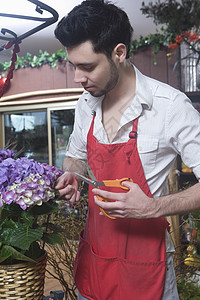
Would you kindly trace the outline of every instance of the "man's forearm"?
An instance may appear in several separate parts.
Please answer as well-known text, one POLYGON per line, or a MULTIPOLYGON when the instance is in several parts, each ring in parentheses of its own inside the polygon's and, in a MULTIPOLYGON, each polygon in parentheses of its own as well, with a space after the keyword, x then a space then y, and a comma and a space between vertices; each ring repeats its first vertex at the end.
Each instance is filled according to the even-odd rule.
POLYGON ((175 215, 180 214, 184 214, 200 209, 200 183, 198 183, 193 186, 183 191, 158 198, 155 199, 157 208, 156 217, 175 215))
POLYGON ((77 172, 83 175, 86 174, 86 164, 80 160, 70 157, 66 157, 63 162, 63 171, 66 172, 77 172))

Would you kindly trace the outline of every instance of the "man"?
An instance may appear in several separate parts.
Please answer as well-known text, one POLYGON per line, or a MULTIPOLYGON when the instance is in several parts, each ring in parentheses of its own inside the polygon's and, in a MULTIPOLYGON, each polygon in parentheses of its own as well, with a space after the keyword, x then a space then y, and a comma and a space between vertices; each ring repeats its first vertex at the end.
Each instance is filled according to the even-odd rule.
POLYGON ((174 195, 167 195, 167 177, 177 155, 180 154, 186 165, 192 168, 197 178, 200 179, 200 119, 198 113, 184 94, 169 86, 141 74, 129 61, 129 56, 132 28, 125 12, 114 5, 103 1, 87 0, 78 5, 65 17, 60 21, 55 31, 55 35, 66 48, 69 61, 75 68, 75 82, 80 82, 85 90, 77 104, 75 118, 74 130, 70 138, 63 166, 65 173, 59 179, 55 188, 59 189, 60 195, 73 203, 79 200, 78 181, 73 172, 86 173, 85 162, 87 161, 98 180, 126 178, 132 178, 133 182, 126 181, 122 183, 129 191, 119 189, 89 189, 88 215, 84 232, 81 233, 74 271, 74 277, 79 293, 79 299, 112 300, 163 300, 178 299, 175 276, 171 254, 174 250, 168 231, 168 224, 164 216, 186 213, 200 208, 200 183, 185 191, 174 195), (111 201, 99 201, 97 195, 111 201), (109 217, 104 215, 99 208, 103 209, 109 217))

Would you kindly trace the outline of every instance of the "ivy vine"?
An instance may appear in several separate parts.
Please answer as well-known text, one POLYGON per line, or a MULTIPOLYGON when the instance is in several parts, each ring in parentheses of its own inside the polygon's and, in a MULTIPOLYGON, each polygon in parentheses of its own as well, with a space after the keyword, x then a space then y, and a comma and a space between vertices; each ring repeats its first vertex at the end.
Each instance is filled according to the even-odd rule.
MULTIPOLYGON (((32 55, 32 54, 28 52, 25 57, 21 56, 17 55, 17 59, 15 63, 15 70, 22 68, 26 68, 29 67, 33 68, 40 67, 43 65, 47 64, 52 67, 54 68, 58 65, 57 64, 67 60, 67 55, 65 49, 61 49, 51 54, 50 54, 46 51, 39 50, 39 55, 32 55)), ((148 36, 144 37, 140 36, 139 40, 133 40, 131 46, 131 55, 140 49, 144 49, 148 47, 153 47, 153 54, 157 54, 162 46, 168 46, 169 42, 166 38, 164 34, 160 33, 156 32, 158 33, 148 35, 148 36)), ((9 61, 7 62, 0 63, 0 72, 2 76, 8 71, 11 64, 11 62, 9 61)))
MULTIPOLYGON (((133 40, 131 46, 131 55, 137 51, 137 50, 144 49, 148 47, 152 47, 153 54, 157 54, 163 46, 167 47, 175 42, 177 35, 191 29, 199 29, 200 25, 200 9, 199 0, 182 0, 178 1, 174 0, 166 0, 164 3, 159 0, 155 3, 149 2, 148 6, 142 1, 142 7, 141 9, 142 13, 148 17, 153 18, 155 24, 163 24, 164 26, 158 31, 154 34, 150 34, 146 37, 140 36, 139 40, 133 40)), ((39 50, 39 55, 34 55, 27 53, 25 57, 21 57, 17 56, 17 60, 15 64, 15 70, 22 68, 30 67, 34 68, 36 67, 40 67, 45 64, 47 64, 54 68, 60 61, 60 63, 67 59, 67 55, 65 49, 61 49, 51 54, 46 51, 39 50)), ((11 62, 0 63, 0 76, 4 76, 4 72, 8 71, 10 66, 11 62)))
POLYGON ((154 54, 158 54, 158 53, 163 46, 168 47, 170 43, 173 39, 171 36, 165 34, 165 31, 163 27, 162 27, 160 32, 157 31, 155 34, 150 34, 147 36, 146 37, 140 36, 139 40, 133 40, 131 46, 131 54, 135 53, 137 50, 144 49, 151 46, 152 48, 152 53, 154 54))
POLYGON ((199 0, 169 0, 161 1, 159 0, 153 3, 149 2, 147 6, 143 1, 142 4, 142 9, 141 7, 142 14, 146 15, 149 18, 153 18, 155 25, 161 24, 165 24, 165 30, 168 34, 176 36, 176 35, 186 31, 190 31, 195 28, 199 29, 200 25, 200 4, 199 0))
MULTIPOLYGON (((56 67, 57 63, 60 63, 67 59, 67 55, 65 49, 61 49, 57 51, 51 54, 50 54, 46 51, 39 50, 39 55, 33 55, 29 53, 27 53, 25 57, 21 57, 17 55, 17 59, 15 63, 15 70, 20 69, 18 68, 23 68, 32 67, 30 68, 40 67, 45 64, 47 64, 54 68, 56 67)), ((4 73, 4 72, 8 71, 10 66, 11 62, 3 62, 5 63, 0 63, 0 72, 4 73)))

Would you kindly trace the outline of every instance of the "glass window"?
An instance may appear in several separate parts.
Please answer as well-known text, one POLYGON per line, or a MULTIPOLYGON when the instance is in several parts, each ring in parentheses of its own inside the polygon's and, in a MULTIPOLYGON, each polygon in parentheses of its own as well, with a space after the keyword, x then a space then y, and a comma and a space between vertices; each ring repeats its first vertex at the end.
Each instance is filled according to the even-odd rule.
POLYGON ((48 146, 47 120, 47 111, 37 111, 33 112, 8 113, 4 114, 5 130, 5 144, 12 143, 10 142, 17 141, 17 146, 15 151, 17 152, 23 149, 20 156, 25 156, 29 158, 32 158, 40 162, 44 162, 49 163, 48 146))
POLYGON ((70 109, 66 110, 57 110, 51 111, 51 124, 52 146, 52 164, 59 168, 62 168, 62 163, 65 156, 66 148, 71 133, 73 129, 74 119, 75 110, 73 109, 70 109))

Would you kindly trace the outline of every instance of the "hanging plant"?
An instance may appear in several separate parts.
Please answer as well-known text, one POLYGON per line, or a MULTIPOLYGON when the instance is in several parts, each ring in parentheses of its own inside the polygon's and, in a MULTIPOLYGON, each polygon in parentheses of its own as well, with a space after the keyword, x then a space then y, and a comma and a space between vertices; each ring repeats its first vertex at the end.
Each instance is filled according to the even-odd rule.
MULTIPOLYGON (((47 64, 54 68, 55 66, 56 68, 57 63, 60 63, 67 59, 67 55, 65 49, 61 49, 57 51, 51 54, 50 54, 46 51, 39 50, 39 55, 33 55, 29 53, 27 53, 25 57, 21 57, 17 55, 17 59, 15 63, 15 70, 22 68, 32 67, 30 68, 40 67, 43 65, 47 64)), ((12 63, 8 62, 3 62, 5 63, 0 63, 0 72, 4 73, 9 70, 10 64, 12 63)))
POLYGON ((154 3, 150 2, 147 6, 143 1, 141 10, 143 14, 147 15, 147 17, 153 18, 155 25, 165 24, 162 28, 165 37, 168 42, 168 48, 174 50, 166 55, 169 57, 174 54, 176 49, 179 48, 182 43, 186 44, 190 50, 191 50, 189 54, 180 59, 179 58, 175 64, 175 68, 181 60, 186 59, 192 57, 197 57, 197 65, 200 60, 200 35, 199 37, 200 19, 199 17, 200 13, 200 0, 183 0, 179 1, 173 0, 167 0, 161 3, 160 0, 154 3))
POLYGON ((139 40, 133 40, 131 46, 131 54, 136 52, 137 50, 141 49, 145 49, 150 46, 154 48, 153 49, 152 53, 154 54, 158 54, 158 53, 163 46, 168 47, 169 44, 172 40, 171 36, 166 36, 164 28, 162 27, 160 32, 157 31, 155 34, 150 34, 147 36, 146 37, 140 36, 139 40))
POLYGON ((165 29, 168 34, 172 34, 175 36, 184 32, 196 28, 197 30, 200 26, 200 5, 199 0, 183 0, 179 1, 173 0, 167 0, 161 3, 160 0, 154 3, 150 2, 147 6, 143 1, 141 10, 143 14, 147 15, 147 17, 153 18, 156 25, 161 24, 165 24, 166 28, 165 29))

